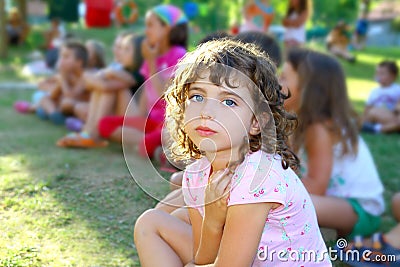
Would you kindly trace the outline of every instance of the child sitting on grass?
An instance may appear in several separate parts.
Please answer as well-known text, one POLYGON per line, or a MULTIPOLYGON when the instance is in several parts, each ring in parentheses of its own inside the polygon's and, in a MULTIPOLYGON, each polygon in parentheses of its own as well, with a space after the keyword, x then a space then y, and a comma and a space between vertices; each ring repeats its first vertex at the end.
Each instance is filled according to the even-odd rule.
POLYGON ((90 94, 83 82, 84 71, 87 64, 88 54, 84 45, 80 43, 70 41, 61 46, 60 57, 57 64, 58 64, 59 73, 49 82, 53 84, 47 87, 48 90, 46 95, 41 98, 39 106, 36 110, 36 114, 43 119, 49 119, 56 124, 64 124, 66 114, 67 115, 75 115, 80 104, 85 104, 89 100, 90 94))
POLYGON ((318 226, 314 207, 306 190, 294 171, 299 162, 287 146, 288 136, 296 124, 296 118, 284 110, 283 103, 285 97, 278 82, 274 63, 254 45, 228 40, 216 40, 204 44, 185 56, 176 71, 174 80, 166 93, 166 124, 173 138, 172 153, 177 159, 195 159, 194 163, 186 168, 183 181, 183 194, 189 213, 191 226, 162 210, 151 210, 143 214, 137 221, 135 227, 135 242, 142 266, 300 266, 332 266, 318 226), (301 261, 302 250, 315 251, 315 259, 301 261), (272 256, 267 250, 279 253, 281 261, 276 256, 272 256))
POLYGON ((366 104, 366 106, 363 117, 363 122, 362 131, 372 133, 387 133, 400 131, 400 85, 396 83, 399 71, 396 62, 392 61, 386 61, 386 60, 379 63, 376 70, 376 79, 380 86, 371 92, 366 104))
POLYGON ((285 109, 297 113, 299 122, 291 141, 294 151, 298 152, 303 161, 301 173, 303 183, 310 194, 316 210, 319 226, 336 229, 340 237, 352 237, 356 235, 370 235, 380 227, 380 217, 385 207, 383 197, 384 188, 381 182, 371 154, 366 144, 359 134, 356 114, 352 107, 347 95, 346 81, 342 67, 336 59, 321 53, 304 49, 290 50, 282 69, 281 84, 290 91, 291 96, 285 101, 285 109))
POLYGON ((139 73, 139 69, 143 61, 140 51, 141 44, 143 40, 143 36, 138 36, 131 34, 121 38, 121 51, 124 56, 119 59, 122 68, 110 68, 100 71, 95 74, 87 74, 84 78, 85 86, 91 88, 91 95, 87 115, 87 119, 80 132, 75 133, 71 133, 58 140, 57 145, 61 147, 80 148, 90 148, 107 146, 107 142, 100 139, 98 129, 99 122, 103 117, 113 114, 120 116, 124 115, 130 100, 133 95, 143 82, 143 77, 139 73))
MULTIPOLYGON (((144 62, 140 69, 140 73, 147 80, 139 97, 135 96, 138 100, 139 111, 137 115, 126 114, 128 116, 108 116, 101 119, 99 123, 99 132, 102 137, 113 140, 121 143, 124 135, 124 143, 130 147, 138 148, 140 155, 145 156, 153 157, 155 151, 161 144, 161 132, 164 121, 165 105, 163 97, 166 84, 170 78, 173 68, 186 52, 186 48, 188 39, 188 22, 186 17, 180 9, 172 5, 158 5, 147 12, 145 20, 146 26, 145 35, 146 35, 141 47, 144 62), (157 75, 159 71, 164 71, 162 75, 157 75), (170 70, 167 75, 165 70, 170 70)), ((136 109, 130 108, 129 113, 136 109)))

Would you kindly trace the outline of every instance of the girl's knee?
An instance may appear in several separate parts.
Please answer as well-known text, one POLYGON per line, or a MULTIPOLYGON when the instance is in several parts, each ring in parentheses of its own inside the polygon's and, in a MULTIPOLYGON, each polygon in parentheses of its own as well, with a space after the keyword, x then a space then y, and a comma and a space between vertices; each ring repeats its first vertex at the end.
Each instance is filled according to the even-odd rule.
POLYGON ((74 106, 73 111, 74 115, 83 121, 87 121, 86 120, 88 114, 88 111, 87 104, 85 103, 79 103, 74 106))
POLYGON ((134 231, 134 238, 135 242, 142 236, 148 235, 149 234, 158 232, 157 225, 158 220, 156 219, 159 217, 158 214, 161 211, 154 209, 149 209, 142 214, 140 215, 135 224, 134 231))
POLYGON ((171 183, 170 188, 174 190, 180 188, 181 188, 182 184, 183 177, 183 173, 181 170, 180 172, 176 172, 171 175, 170 180, 171 183))

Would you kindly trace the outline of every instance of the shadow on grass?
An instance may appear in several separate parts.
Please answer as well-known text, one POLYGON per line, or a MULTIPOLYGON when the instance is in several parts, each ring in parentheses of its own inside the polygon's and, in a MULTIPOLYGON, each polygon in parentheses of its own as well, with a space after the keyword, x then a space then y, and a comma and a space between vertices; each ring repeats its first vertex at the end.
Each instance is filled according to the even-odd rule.
POLYGON ((64 129, 39 120, 34 115, 22 115, 15 113, 11 106, 15 99, 29 99, 30 92, 24 91, 0 92, 0 114, 3 119, 0 128, 0 177, 0 191, 4 198, 0 200, 0 216, 10 219, 0 227, 0 231, 7 234, 0 243, 0 266, 13 266, 6 264, 6 260, 29 259, 36 255, 36 266, 48 265, 57 266, 138 266, 138 261, 132 238, 134 222, 141 213, 155 204, 154 200, 146 195, 134 182, 128 171, 119 145, 112 145, 106 149, 80 150, 59 149, 55 145, 56 140, 67 132, 64 129))

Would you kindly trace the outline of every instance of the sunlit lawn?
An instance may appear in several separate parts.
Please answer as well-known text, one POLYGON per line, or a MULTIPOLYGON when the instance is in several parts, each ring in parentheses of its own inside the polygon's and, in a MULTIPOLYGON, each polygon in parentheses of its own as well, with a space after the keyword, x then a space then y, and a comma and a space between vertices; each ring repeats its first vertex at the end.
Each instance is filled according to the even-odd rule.
MULTIPOLYGON (((138 261, 132 238, 133 225, 136 219, 144 210, 153 206, 156 202, 149 197, 134 183, 126 166, 120 146, 114 144, 105 149, 91 150, 66 150, 55 147, 55 141, 67 132, 64 128, 51 125, 38 119, 34 116, 16 114, 12 108, 13 102, 18 99, 29 99, 32 91, 20 90, 2 90, 0 96, 0 266, 137 266, 138 261)), ((400 139, 398 134, 385 136, 364 135, 371 149, 386 189, 385 194, 388 210, 383 217, 382 231, 389 229, 394 223, 389 211, 390 207, 389 201, 394 192, 400 191, 400 171, 398 167, 400 146, 400 139)), ((366 98, 372 88, 376 85, 373 79, 375 65, 383 58, 400 58, 400 49, 369 48, 363 52, 357 52, 357 64, 342 63, 348 77, 349 94, 358 111, 361 112, 366 98)), ((26 81, 18 72, 27 54, 26 47, 10 50, 10 59, 0 62, 0 82, 12 80, 17 81, 26 81)), ((99 38, 109 44, 116 33, 115 28, 106 30, 77 30, 77 35, 87 38, 99 38)))

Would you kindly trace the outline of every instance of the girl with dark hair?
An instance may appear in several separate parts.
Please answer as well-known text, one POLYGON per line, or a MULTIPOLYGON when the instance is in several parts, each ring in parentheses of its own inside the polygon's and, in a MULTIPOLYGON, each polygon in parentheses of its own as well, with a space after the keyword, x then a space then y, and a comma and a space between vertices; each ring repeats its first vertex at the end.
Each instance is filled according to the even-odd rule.
POLYGON ((312 197, 320 226, 336 229, 339 236, 369 235, 378 229, 380 224, 380 215, 384 212, 383 187, 369 149, 359 134, 358 129, 358 119, 348 97, 345 77, 342 67, 336 59, 324 54, 304 49, 296 49, 290 51, 282 69, 281 84, 289 90, 291 96, 285 101, 285 108, 297 114, 299 123, 291 141, 292 147, 303 161, 301 171, 302 181, 312 197))
MULTIPOLYGON (((106 116, 114 115, 123 118, 130 100, 133 95, 142 84, 145 79, 139 74, 139 69, 143 61, 141 54, 141 44, 143 40, 143 36, 137 36, 133 34, 129 34, 121 39, 120 48, 120 52, 122 56, 117 56, 118 60, 121 65, 121 69, 117 68, 108 68, 101 70, 94 74, 89 74, 85 75, 84 83, 86 87, 92 88, 89 105, 80 109, 79 121, 75 118, 68 118, 66 124, 69 129, 79 133, 71 133, 60 139, 57 143, 58 146, 64 147, 90 148, 107 146, 107 142, 100 139, 99 126, 100 120, 106 116), (84 125, 81 121, 85 121, 84 125)), ((103 130, 108 128, 103 126, 103 130)))
MULTIPOLYGON (((139 150, 140 155, 152 157, 156 148, 161 145, 161 138, 162 126, 164 121, 165 103, 163 99, 164 91, 166 87, 167 80, 171 77, 173 68, 181 58, 185 55, 188 38, 188 21, 182 10, 172 5, 158 5, 148 11, 145 20, 145 37, 141 47, 144 62, 140 69, 140 74, 147 80, 140 95, 134 96, 139 103, 139 114, 136 116, 129 116, 125 118, 123 131, 122 124, 113 123, 114 127, 110 127, 107 131, 102 131, 105 121, 103 121, 99 124, 101 136, 105 138, 110 138, 117 141, 122 141, 122 130, 124 135, 124 142, 130 145, 137 146, 139 150), (161 71, 164 75, 154 75, 161 71)), ((109 123, 114 119, 109 118, 109 123)), ((128 109, 128 114, 132 111, 128 109)))
POLYGON ((289 0, 289 3, 286 15, 283 20, 282 23, 286 30, 284 36, 284 42, 286 50, 292 47, 300 46, 305 43, 306 39, 305 23, 310 16, 311 18, 312 8, 312 4, 311 0, 289 0))

